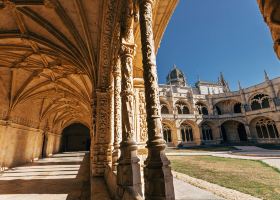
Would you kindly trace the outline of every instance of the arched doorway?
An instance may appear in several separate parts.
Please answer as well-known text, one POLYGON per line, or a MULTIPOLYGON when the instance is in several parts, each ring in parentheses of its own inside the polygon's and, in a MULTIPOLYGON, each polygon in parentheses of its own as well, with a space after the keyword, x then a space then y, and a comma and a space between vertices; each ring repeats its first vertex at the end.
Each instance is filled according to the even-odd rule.
POLYGON ((242 141, 246 141, 248 140, 245 127, 244 124, 238 121, 234 120, 227 120, 229 121, 225 121, 221 126, 221 132, 222 138, 224 143, 234 143, 242 141))
POLYGON ((75 123, 70 125, 64 129, 62 135, 63 135, 62 142, 62 151, 89 151, 90 149, 90 132, 89 128, 82 124, 78 123, 75 123))

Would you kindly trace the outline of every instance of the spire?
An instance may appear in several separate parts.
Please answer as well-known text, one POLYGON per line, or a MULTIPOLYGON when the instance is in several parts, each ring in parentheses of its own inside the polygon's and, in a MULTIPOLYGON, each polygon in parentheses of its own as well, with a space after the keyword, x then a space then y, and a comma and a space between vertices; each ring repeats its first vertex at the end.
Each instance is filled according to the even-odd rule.
POLYGON ((200 82, 200 76, 198 74, 198 82, 200 82))
POLYGON ((222 72, 220 72, 220 77, 219 81, 220 79, 220 84, 223 86, 224 90, 224 92, 230 92, 229 86, 227 81, 226 81, 222 72))
POLYGON ((242 87, 240 81, 238 79, 238 84, 239 90, 242 90, 242 87))
POLYGON ((270 80, 268 75, 265 69, 264 71, 265 81, 269 81, 270 80))
POLYGON ((219 79, 222 84, 224 85, 226 82, 225 80, 222 72, 220 72, 220 79, 219 79))

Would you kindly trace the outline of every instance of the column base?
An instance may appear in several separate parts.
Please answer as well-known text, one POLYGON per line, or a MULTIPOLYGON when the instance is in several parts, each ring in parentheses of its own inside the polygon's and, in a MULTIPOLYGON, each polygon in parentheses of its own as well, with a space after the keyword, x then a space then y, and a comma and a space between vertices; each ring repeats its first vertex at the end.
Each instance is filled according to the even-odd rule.
POLYGON ((173 176, 171 172, 170 162, 167 158, 165 154, 164 150, 163 150, 159 152, 155 151, 151 155, 149 151, 149 155, 145 163, 144 171, 145 187, 145 199, 150 200, 175 200, 174 188, 173 183, 173 176))
POLYGON ((129 188, 129 189, 134 191, 137 195, 137 193, 141 196, 143 196, 142 190, 141 179, 140 165, 139 163, 140 159, 137 156, 137 147, 130 147, 128 146, 124 148, 121 148, 122 153, 117 166, 117 183, 118 187, 117 191, 118 195, 118 199, 122 199, 125 190, 129 188))

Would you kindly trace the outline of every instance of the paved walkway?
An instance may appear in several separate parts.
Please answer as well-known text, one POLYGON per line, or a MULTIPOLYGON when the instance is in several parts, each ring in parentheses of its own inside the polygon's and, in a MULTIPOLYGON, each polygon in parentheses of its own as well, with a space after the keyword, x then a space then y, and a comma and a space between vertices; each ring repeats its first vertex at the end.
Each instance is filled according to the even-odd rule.
POLYGON ((73 153, 69 153, 57 154, 50 158, 43 159, 23 166, 14 168, 5 172, 0 175, 0 199, 3 200, 86 200, 90 199, 89 162, 89 154, 82 152, 77 152, 73 153))
POLYGON ((223 198, 217 196, 212 193, 194 186, 181 180, 175 178, 173 179, 175 194, 176 200, 222 200, 223 198))

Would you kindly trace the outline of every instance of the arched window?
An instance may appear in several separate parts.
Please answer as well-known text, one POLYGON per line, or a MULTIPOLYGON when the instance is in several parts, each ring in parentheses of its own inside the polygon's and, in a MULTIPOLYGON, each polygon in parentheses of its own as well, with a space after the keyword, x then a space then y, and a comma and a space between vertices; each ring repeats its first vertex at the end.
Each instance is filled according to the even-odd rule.
POLYGON ((198 109, 199 114, 206 115, 208 115, 208 110, 206 106, 207 105, 205 105, 201 103, 196 103, 197 111, 198 109))
POLYGON ((203 124, 202 127, 203 140, 213 140, 213 138, 212 129, 207 124, 203 124))
POLYGON ((171 130, 168 126, 164 125, 163 126, 163 133, 164 139, 168 144, 168 142, 172 142, 171 130))
POLYGON ((256 123, 256 127, 257 133, 259 138, 279 138, 279 134, 276 126, 274 121, 269 119, 261 119, 256 123))
POLYGON ((175 104, 178 115, 179 114, 190 114, 189 108, 187 106, 184 102, 179 101, 175 104))
POLYGON ((161 108, 161 113, 164 114, 169 114, 169 111, 166 105, 162 105, 161 108))
POLYGON ((251 108, 252 110, 256 110, 265 108, 269 108, 270 107, 269 102, 269 96, 264 94, 257 94, 259 95, 255 95, 251 100, 251 108))
POLYGON ((241 103, 236 103, 234 106, 234 113, 241 113, 241 103))
POLYGON ((182 126, 181 124, 181 137, 183 142, 189 142, 193 141, 193 133, 192 128, 191 126, 187 124, 183 124, 182 126))

